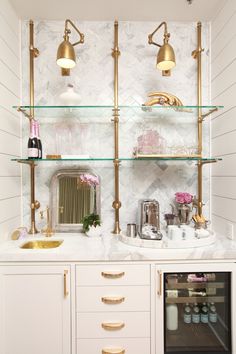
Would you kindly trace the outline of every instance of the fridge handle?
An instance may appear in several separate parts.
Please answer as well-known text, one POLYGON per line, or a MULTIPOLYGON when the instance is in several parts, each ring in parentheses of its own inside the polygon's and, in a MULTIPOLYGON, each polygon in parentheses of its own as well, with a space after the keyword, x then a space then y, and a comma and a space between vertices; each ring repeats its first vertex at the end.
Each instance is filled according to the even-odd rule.
POLYGON ((162 295, 162 271, 159 270, 158 273, 158 280, 159 280, 157 294, 160 298, 162 295))

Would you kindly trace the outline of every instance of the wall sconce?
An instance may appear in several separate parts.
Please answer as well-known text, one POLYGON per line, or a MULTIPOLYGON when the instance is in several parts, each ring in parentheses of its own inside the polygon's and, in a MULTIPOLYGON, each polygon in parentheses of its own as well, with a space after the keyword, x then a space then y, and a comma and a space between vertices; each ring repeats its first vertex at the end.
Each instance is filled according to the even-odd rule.
POLYGON ((162 71, 162 75, 165 76, 170 76, 171 72, 171 69, 176 66, 175 58, 175 54, 173 48, 168 42, 169 42, 170 34, 167 29, 167 24, 166 22, 162 22, 155 30, 154 32, 149 35, 148 36, 148 43, 151 44, 158 46, 160 48, 157 54, 157 60, 156 67, 160 70, 162 71), (155 34, 163 25, 164 27, 164 34, 163 45, 161 45, 153 41, 153 37, 155 34))
POLYGON ((69 76, 70 74, 70 69, 74 67, 76 64, 76 57, 74 47, 75 46, 79 44, 83 44, 84 42, 84 34, 79 31, 79 30, 70 19, 66 19, 65 24, 64 37, 63 35, 64 40, 63 41, 59 46, 57 52, 57 64, 62 68, 61 71, 63 76, 69 76), (80 40, 72 44, 69 40, 69 35, 71 31, 68 27, 69 23, 72 26, 79 35, 80 36, 80 40))

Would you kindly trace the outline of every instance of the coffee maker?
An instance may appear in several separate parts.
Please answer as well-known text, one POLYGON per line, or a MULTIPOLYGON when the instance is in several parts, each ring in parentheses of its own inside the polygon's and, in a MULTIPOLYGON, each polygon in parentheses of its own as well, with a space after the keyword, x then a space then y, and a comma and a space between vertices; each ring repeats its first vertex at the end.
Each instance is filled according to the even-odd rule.
POLYGON ((139 201, 139 218, 138 222, 139 228, 139 234, 140 238, 145 239, 156 240, 160 240, 162 239, 162 235, 160 231, 160 213, 159 204, 157 200, 153 199, 145 199, 139 201))

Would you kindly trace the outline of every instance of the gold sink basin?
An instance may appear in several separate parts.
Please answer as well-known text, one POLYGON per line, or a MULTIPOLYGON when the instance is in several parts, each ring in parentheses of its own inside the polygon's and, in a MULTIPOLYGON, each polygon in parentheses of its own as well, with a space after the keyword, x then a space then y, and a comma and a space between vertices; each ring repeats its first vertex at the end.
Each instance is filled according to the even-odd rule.
POLYGON ((20 248, 25 249, 45 249, 56 248, 60 246, 63 242, 63 240, 43 240, 34 240, 36 241, 31 241, 27 242, 20 246, 20 248))

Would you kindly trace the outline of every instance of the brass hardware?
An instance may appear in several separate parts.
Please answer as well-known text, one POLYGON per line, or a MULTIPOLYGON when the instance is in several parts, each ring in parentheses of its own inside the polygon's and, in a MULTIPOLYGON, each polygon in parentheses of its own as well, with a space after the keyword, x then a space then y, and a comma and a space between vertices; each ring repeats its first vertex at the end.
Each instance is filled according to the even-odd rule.
POLYGON ((204 114, 202 114, 202 120, 203 120, 208 116, 217 111, 218 111, 218 108, 213 108, 215 109, 208 110, 210 111, 204 114))
POLYGON ((62 75, 65 76, 69 76, 70 74, 70 69, 74 67, 76 64, 76 57, 74 47, 75 46, 79 44, 83 44, 84 42, 84 34, 79 31, 79 30, 71 20, 67 19, 66 18, 65 24, 64 35, 63 37, 64 39, 59 46, 57 52, 57 63, 62 69, 62 75), (72 44, 69 40, 69 34, 71 34, 71 30, 69 28, 69 23, 79 35, 80 40, 72 44))
POLYGON ((118 95, 118 60, 120 53, 118 45, 118 21, 114 21, 114 47, 112 51, 112 56, 114 59, 114 107, 113 112, 114 120, 113 118, 114 126, 114 166, 115 182, 114 180, 115 186, 115 199, 112 206, 115 210, 115 226, 113 232, 115 234, 119 234, 121 230, 120 227, 119 212, 120 206, 121 208, 121 203, 119 199, 119 118, 118 95))
POLYGON ((174 95, 169 93, 163 92, 152 92, 148 94, 148 97, 151 97, 151 99, 144 103, 144 106, 152 106, 157 104, 165 106, 183 106, 183 104, 181 100, 174 95))
POLYGON ((148 42, 150 45, 152 44, 159 47, 160 48, 157 54, 157 60, 156 65, 158 69, 162 71, 162 75, 165 76, 170 76, 170 71, 176 64, 175 59, 175 55, 174 51, 172 47, 169 43, 170 33, 169 34, 167 28, 167 24, 166 22, 162 22, 152 33, 148 35, 148 42), (164 27, 164 34, 163 45, 161 45, 153 41, 153 37, 156 33, 163 25, 164 27))
POLYGON ((157 289, 157 294, 159 297, 162 296, 162 272, 160 271, 158 271, 159 282, 158 291, 157 289))
POLYGON ((47 206, 46 210, 42 211, 40 211, 40 215, 42 220, 43 218, 44 212, 46 212, 47 218, 47 224, 46 228, 41 230, 41 233, 45 234, 46 237, 50 237, 51 236, 55 233, 53 229, 52 230, 51 221, 50 212, 50 208, 47 206))
POLYGON ((69 293, 67 289, 67 280, 68 270, 64 270, 64 277, 63 275, 64 279, 64 297, 66 297, 70 294, 69 293))
POLYGON ((101 325, 103 329, 110 331, 114 331, 119 330, 125 327, 125 323, 123 322, 114 323, 116 322, 110 322, 108 323, 102 323, 101 325))
POLYGON ((108 304, 119 304, 125 301, 125 297, 102 297, 101 300, 103 303, 108 304))
POLYGON ((34 23, 31 19, 29 22, 29 40, 30 44, 29 44, 30 64, 30 116, 30 120, 33 119, 34 119, 34 59, 38 57, 39 56, 39 52, 37 48, 34 47, 34 23))
POLYGON ((125 274, 125 272, 116 272, 110 271, 112 272, 106 271, 108 272, 102 272, 101 275, 105 278, 111 279, 115 279, 123 277, 125 274))
POLYGON ((56 240, 51 241, 39 240, 37 241, 30 241, 26 243, 25 243, 19 248, 26 249, 45 249, 56 248, 60 246, 63 242, 63 240, 56 241, 56 240))
POLYGON ((125 350, 121 348, 106 348, 102 350, 102 354, 125 354, 125 350))

